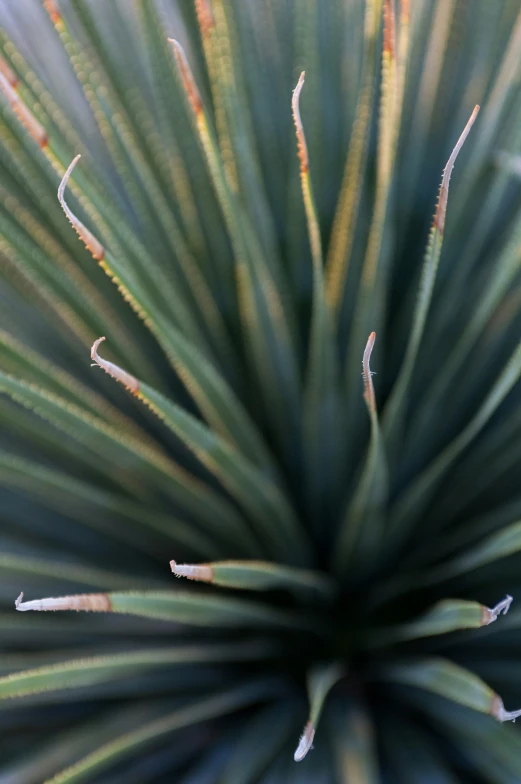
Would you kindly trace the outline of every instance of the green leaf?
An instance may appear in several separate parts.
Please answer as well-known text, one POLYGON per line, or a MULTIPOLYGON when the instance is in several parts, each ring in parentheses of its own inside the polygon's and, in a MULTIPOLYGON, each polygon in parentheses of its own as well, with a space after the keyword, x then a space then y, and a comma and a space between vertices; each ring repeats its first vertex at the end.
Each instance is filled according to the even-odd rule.
POLYGON ((349 575, 356 570, 356 560, 364 563, 378 551, 382 534, 382 510, 386 499, 388 487, 388 471, 387 460, 382 439, 370 366, 370 360, 376 336, 373 331, 368 339, 363 357, 364 398, 369 414, 371 426, 369 447, 358 481, 345 513, 337 534, 337 538, 333 551, 333 564, 336 572, 339 576, 344 574, 349 575))
POLYGON ((172 572, 178 576, 210 583, 224 587, 258 591, 269 590, 286 589, 296 593, 317 593, 323 596, 331 596, 335 591, 334 583, 326 576, 314 571, 295 568, 274 563, 255 561, 224 561, 201 564, 179 564, 174 561, 170 562, 172 572))
POLYGON ((194 703, 157 719, 100 747, 99 749, 50 779, 45 784, 76 784, 90 779, 128 755, 132 755, 155 743, 160 738, 173 732, 177 729, 217 717, 262 699, 269 695, 269 684, 263 681, 244 686, 194 703))
POLYGON ((93 346, 92 357, 106 372, 129 389, 141 400, 189 447, 208 470, 212 472, 256 524, 258 536, 267 540, 266 544, 274 551, 285 544, 293 549, 296 559, 301 559, 306 550, 306 538, 288 501, 279 487, 273 482, 265 479, 261 472, 193 416, 146 384, 133 377, 115 365, 104 360, 96 353, 101 338, 93 346))
POLYGON ((480 544, 470 548, 460 556, 449 561, 437 570, 437 573, 445 579, 470 572, 495 561, 509 556, 521 550, 521 522, 516 522, 485 538, 480 544))
POLYGON ((438 658, 426 658, 384 667, 381 671, 383 678, 388 681, 418 688, 444 697, 454 702, 479 712, 491 715, 499 721, 515 720, 521 711, 506 712, 500 697, 476 675, 446 659, 438 658))
POLYGON ((259 710, 239 733, 234 732, 234 748, 223 772, 219 779, 219 784, 227 784, 232 781, 236 784, 249 784, 253 777, 259 777, 280 749, 285 746, 296 726, 298 721, 297 715, 298 703, 286 702, 268 706, 259 710))
POLYGON ((0 700, 32 694, 71 688, 88 687, 120 678, 135 676, 144 671, 155 671, 159 667, 171 667, 184 664, 209 662, 238 661, 262 656, 267 649, 262 645, 177 646, 174 648, 154 649, 71 660, 45 667, 20 672, 0 678, 0 700))
POLYGON ((336 683, 346 675, 343 664, 335 662, 318 666, 308 672, 307 685, 309 704, 309 718, 294 755, 294 760, 298 762, 303 760, 311 748, 325 701, 330 691, 336 683))
POLYGON ((23 593, 16 602, 17 610, 24 611, 84 610, 90 612, 113 612, 140 616, 153 619, 206 627, 230 627, 271 626, 307 630, 315 628, 316 624, 287 611, 277 610, 265 605, 228 597, 224 598, 205 594, 182 591, 149 591, 145 592, 113 592, 101 594, 86 594, 22 602, 23 593))
MULTIPOLYGON (((103 588, 110 586, 125 588, 130 588, 135 581, 131 576, 97 569, 81 564, 59 562, 42 558, 35 558, 8 553, 0 552, 0 568, 3 572, 12 573, 25 577, 30 576, 31 578, 42 577, 53 578, 57 580, 63 580, 73 583, 86 585, 90 587, 103 588)), ((142 581, 143 586, 146 581, 142 581)))
POLYGON ((489 625, 495 621, 501 613, 507 615, 513 597, 508 596, 493 608, 489 608, 474 601, 450 599, 441 600, 416 620, 409 623, 375 631, 370 644, 377 646, 398 642, 444 634, 465 629, 474 629, 489 625))
POLYGON ((335 497, 339 470, 342 465, 342 455, 343 451, 341 434, 343 427, 342 407, 339 400, 339 369, 334 350, 332 325, 325 292, 322 243, 309 166, 308 150, 299 108, 300 94, 304 84, 305 73, 303 71, 293 92, 292 109, 296 131, 302 195, 311 252, 313 276, 312 307, 304 399, 303 424, 307 474, 306 486, 314 516, 318 519, 331 504, 328 494, 335 497), (333 446, 328 435, 334 426, 340 435, 333 446))
POLYGON ((444 763, 441 751, 424 731, 400 716, 389 719, 383 724, 382 733, 385 758, 392 768, 401 784, 422 784, 426 781, 431 781, 437 784, 457 784, 457 780, 444 763))
POLYGON ((212 525, 220 518, 224 528, 231 529, 239 539, 249 540, 248 532, 241 524, 231 507, 213 491, 178 466, 167 456, 130 436, 124 436, 109 425, 80 408, 38 387, 0 373, 0 389, 25 406, 33 410, 98 454, 104 460, 125 460, 129 466, 133 461, 143 469, 149 471, 151 476, 164 490, 196 515, 198 519, 212 525))
POLYGON ((419 288, 410 335, 402 365, 385 410, 384 419, 384 430, 387 440, 393 442, 401 433, 403 423, 404 407, 425 327, 434 290, 435 281, 443 243, 450 179, 458 155, 473 125, 480 107, 476 106, 454 148, 444 169, 435 215, 431 229, 425 258, 420 277, 419 288))
POLYGON ((392 536, 402 539, 410 529, 412 521, 425 509, 434 490, 443 476, 461 454, 479 434, 518 381, 521 374, 521 344, 518 344, 508 362, 475 414, 459 433, 408 486, 397 500, 393 508, 390 527, 392 536))
POLYGON ((516 784, 519 777, 519 767, 521 759, 521 743, 518 730, 510 725, 499 725, 489 717, 476 713, 457 705, 451 704, 430 695, 423 695, 419 700, 412 694, 408 696, 420 710, 428 715, 445 734, 452 744, 472 762, 475 770, 495 784, 516 784))
POLYGON ((274 279, 248 215, 232 190, 211 129, 211 122, 206 112, 183 50, 177 42, 172 40, 180 77, 193 113, 194 121, 207 162, 210 175, 231 239, 235 258, 238 295, 244 332, 251 352, 250 357, 261 386, 268 413, 273 420, 275 435, 284 448, 288 450, 288 441, 294 434, 300 402, 296 356, 291 324, 293 318, 287 301, 282 298, 280 288, 274 279))
POLYGON ((158 554, 158 549, 154 542, 155 535, 160 535, 162 539, 177 543, 197 553, 218 555, 220 550, 212 539, 185 521, 171 514, 161 513, 146 503, 130 499, 123 495, 103 490, 99 485, 80 480, 67 473, 46 468, 39 464, 0 451, 0 481, 3 485, 18 488, 28 495, 38 498, 51 508, 66 512, 71 517, 117 541, 129 542, 139 547, 141 551, 158 554))
POLYGON ((348 781, 352 779, 359 784, 377 784, 380 780, 374 730, 369 713, 357 704, 343 699, 337 701, 333 710, 329 712, 327 718, 336 758, 339 781, 348 781))
POLYGON ((328 252, 326 267, 327 298, 333 312, 338 316, 344 295, 355 231, 363 188, 363 176, 367 162, 370 135, 369 131, 375 87, 374 83, 378 56, 377 39, 381 18, 379 2, 367 2, 365 8, 365 28, 361 86, 357 103, 355 120, 353 126, 346 159, 341 189, 338 199, 328 252))

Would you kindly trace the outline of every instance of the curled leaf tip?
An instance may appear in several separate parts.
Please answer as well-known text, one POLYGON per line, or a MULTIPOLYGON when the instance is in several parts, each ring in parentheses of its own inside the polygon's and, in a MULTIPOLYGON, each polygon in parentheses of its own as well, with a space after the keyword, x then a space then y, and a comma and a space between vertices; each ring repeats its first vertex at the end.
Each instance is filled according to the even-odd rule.
POLYGON ((23 590, 19 595, 15 601, 15 608, 18 610, 20 606, 20 605, 23 601, 23 599, 24 595, 23 590))
POLYGON ((369 336, 366 345, 363 356, 363 368, 364 390, 364 398, 371 413, 376 412, 376 407, 373 382, 372 381, 372 377, 373 373, 370 369, 370 360, 376 338, 376 334, 373 330, 369 336))
POLYGON ((303 71, 300 76, 292 96, 292 110, 297 139, 297 148, 300 165, 301 174, 307 173, 309 166, 308 152, 300 112, 299 102, 302 89, 305 79, 305 72, 303 71))
POLYGON ((183 85, 193 111, 197 117, 202 111, 202 100, 183 48, 179 42, 172 38, 168 38, 168 42, 172 45, 175 57, 183 85))
POLYGON ((505 598, 496 604, 493 608, 483 607, 482 625, 488 625, 497 620, 498 616, 502 614, 505 615, 507 614, 513 601, 513 597, 507 594, 505 598))
POLYGON ((297 748, 294 754, 294 760, 297 762, 302 761, 312 747, 315 734, 315 729, 312 723, 308 722, 305 727, 297 748))
POLYGON ((100 367, 112 377, 121 383, 131 392, 136 395, 139 391, 139 383, 138 379, 115 364, 104 359, 99 355, 97 350, 101 342, 105 341, 105 337, 99 337, 93 344, 91 348, 91 358, 95 364, 100 367))
POLYGON ((177 576, 199 581, 208 582, 213 582, 213 570, 211 566, 207 564, 194 565, 190 564, 179 564, 173 559, 170 563, 171 571, 177 576))
POLYGON ((499 721, 502 722, 511 721, 515 722, 517 718, 521 716, 521 709, 510 711, 505 710, 503 702, 501 698, 497 694, 493 701, 491 711, 491 715, 499 721))
POLYGON ((99 241, 84 225, 70 209, 65 200, 65 190, 73 170, 81 156, 78 154, 73 160, 67 169, 60 183, 58 190, 58 199, 63 210, 78 236, 97 261, 102 261, 106 251, 99 241))
POLYGON ((97 349, 100 344, 107 339, 103 336, 94 341, 94 342, 91 348, 91 359, 97 364, 99 364, 99 360, 100 358, 97 353, 97 349))
POLYGON ((458 155, 475 121, 480 109, 479 105, 476 105, 448 160, 443 173, 442 183, 440 189, 437 207, 434 220, 434 228, 437 228, 442 235, 444 230, 450 178, 458 155))

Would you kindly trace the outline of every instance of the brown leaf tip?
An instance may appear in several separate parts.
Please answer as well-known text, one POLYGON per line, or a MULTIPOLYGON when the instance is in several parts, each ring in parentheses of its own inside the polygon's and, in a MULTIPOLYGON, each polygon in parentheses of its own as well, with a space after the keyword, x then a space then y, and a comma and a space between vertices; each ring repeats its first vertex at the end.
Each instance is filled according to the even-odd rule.
POLYGON ((488 625, 496 620, 500 614, 506 615, 508 612, 513 601, 513 597, 507 594, 505 598, 496 604, 492 609, 485 606, 482 607, 482 626, 488 625))
POLYGON ((177 564, 176 560, 171 560, 170 563, 171 570, 176 576, 209 583, 213 582, 213 568, 208 564, 201 564, 197 565, 189 564, 177 564))
POLYGON ((521 716, 521 709, 510 711, 506 711, 501 697, 496 694, 493 698, 490 713, 495 719, 501 722, 511 721, 515 722, 516 719, 521 716))
POLYGON ((190 103, 195 114, 197 117, 202 111, 202 102, 199 91, 196 84, 183 48, 175 39, 169 38, 168 42, 173 46, 174 54, 182 81, 190 103))
POLYGON ((58 190, 58 197, 61 206, 71 224, 79 237, 96 260, 101 262, 105 255, 105 250, 103 246, 95 236, 83 224, 72 211, 66 203, 64 194, 70 177, 74 168, 81 157, 79 153, 73 160, 67 169, 60 183, 58 190))
POLYGON ((292 110, 297 139, 297 152, 300 163, 300 169, 302 174, 307 173, 309 166, 308 154, 304 131, 300 113, 300 105, 299 107, 300 96, 305 80, 305 72, 302 72, 292 94, 292 110))
POLYGON ((315 734, 315 729, 312 723, 308 722, 305 727, 294 755, 294 760, 298 762, 303 760, 312 747, 315 734))
POLYGON ((99 355, 97 350, 99 346, 106 338, 100 336, 93 344, 91 348, 91 358, 94 364, 100 367, 112 377, 124 385, 128 390, 134 394, 138 394, 140 385, 138 379, 115 364, 104 359, 99 355))

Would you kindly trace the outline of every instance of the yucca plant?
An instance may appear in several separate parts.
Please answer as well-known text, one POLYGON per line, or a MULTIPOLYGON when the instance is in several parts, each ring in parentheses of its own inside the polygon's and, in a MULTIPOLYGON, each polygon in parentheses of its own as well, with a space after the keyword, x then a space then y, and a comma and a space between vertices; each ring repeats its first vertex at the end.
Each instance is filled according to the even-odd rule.
POLYGON ((521 13, 516 0, 282 0, 17 0, 4 4, 0 67, 0 295, 1 535, 0 782, 99 782, 431 784, 521 781, 521 736, 513 721, 521 712, 521 609, 508 610, 521 585, 521 395, 521 286, 521 13))

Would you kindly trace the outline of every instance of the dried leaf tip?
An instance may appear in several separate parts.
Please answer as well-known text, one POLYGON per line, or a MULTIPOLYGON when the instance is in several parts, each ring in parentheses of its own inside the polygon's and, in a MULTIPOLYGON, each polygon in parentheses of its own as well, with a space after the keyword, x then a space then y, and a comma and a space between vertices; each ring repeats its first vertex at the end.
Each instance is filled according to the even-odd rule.
POLYGON ((521 709, 510 711, 506 711, 502 700, 498 695, 495 695, 490 712, 494 718, 501 722, 511 721, 515 722, 517 718, 521 716, 521 709))
POLYGON ((177 564, 175 560, 171 560, 170 563, 171 570, 176 576, 209 583, 213 582, 213 570, 211 566, 207 564, 194 565, 190 564, 177 564))
POLYGON ((100 336, 93 344, 91 348, 91 358, 95 364, 100 367, 112 377, 124 385, 130 391, 136 395, 139 391, 139 380, 115 364, 104 359, 99 355, 97 350, 99 345, 107 338, 100 336))
POLYGON ((437 207, 434 220, 434 226, 443 234, 444 230, 450 178, 458 155, 475 121, 480 109, 479 105, 476 105, 448 160, 443 173, 442 183, 440 189, 437 207))
POLYGON ((22 101, 18 94, 13 88, 12 84, 4 72, 0 72, 0 89, 6 98, 11 108, 18 118, 20 122, 33 139, 42 149, 46 147, 48 143, 48 136, 46 130, 22 101))
POLYGON ((370 369, 370 360, 376 337, 376 333, 373 331, 368 338, 363 355, 363 367, 364 389, 364 398, 371 414, 375 413, 376 407, 374 388, 372 380, 373 373, 370 369))
POLYGON ((315 729, 312 723, 308 722, 305 727, 297 748, 294 754, 294 760, 297 762, 302 761, 312 747, 315 734, 315 729))
POLYGON ((292 110, 297 139, 297 148, 300 165, 301 174, 307 173, 309 166, 309 161, 307 148, 303 126, 301 118, 299 105, 300 95, 305 79, 305 72, 303 71, 300 76, 297 84, 293 91, 292 100, 292 110))
POLYGON ((507 615, 513 600, 513 597, 507 594, 505 598, 496 604, 493 608, 483 607, 482 614, 482 626, 495 622, 500 614, 507 615))
POLYGON ((183 48, 175 39, 169 38, 168 41, 172 46, 174 51, 174 55, 177 63, 182 81, 190 103, 195 114, 197 117, 202 111, 202 100, 183 48))
POLYGON ((65 201, 64 195, 67 184, 73 170, 82 155, 77 155, 73 160, 67 169, 60 183, 58 190, 58 197, 60 204, 68 219, 83 243, 97 261, 102 261, 105 254, 105 249, 97 239, 72 212, 65 201))
POLYGON ((110 599, 107 594, 84 594, 54 598, 47 598, 23 602, 23 591, 15 601, 16 610, 24 612, 27 611, 58 611, 73 610, 78 611, 109 612, 113 611, 110 599))

